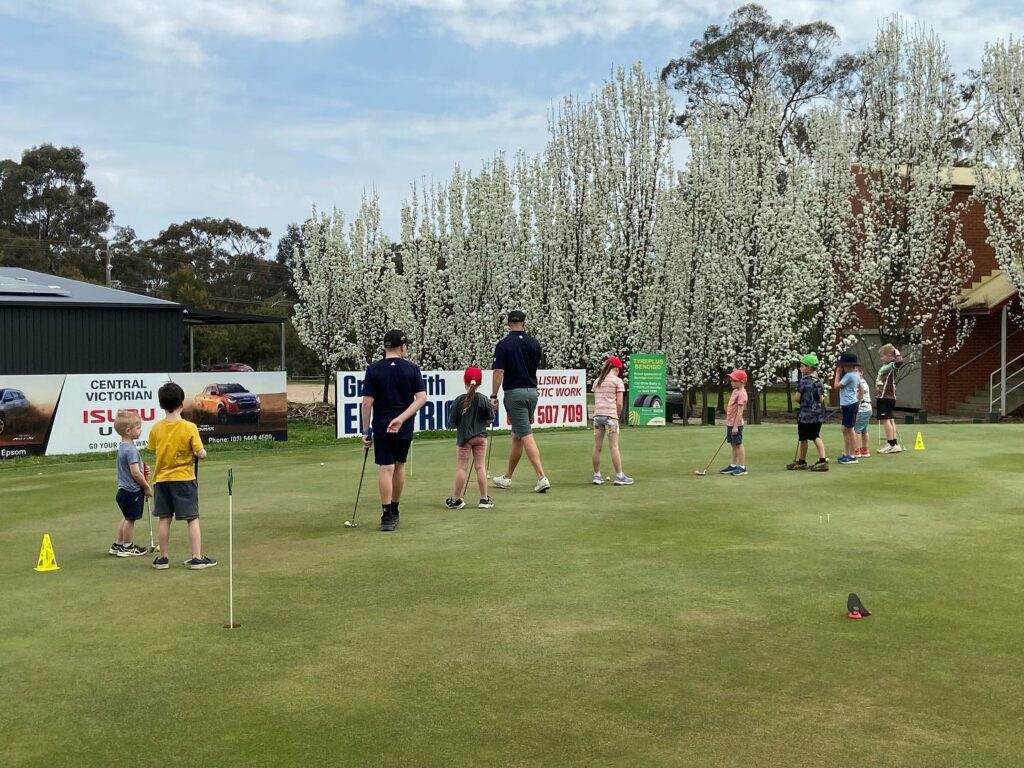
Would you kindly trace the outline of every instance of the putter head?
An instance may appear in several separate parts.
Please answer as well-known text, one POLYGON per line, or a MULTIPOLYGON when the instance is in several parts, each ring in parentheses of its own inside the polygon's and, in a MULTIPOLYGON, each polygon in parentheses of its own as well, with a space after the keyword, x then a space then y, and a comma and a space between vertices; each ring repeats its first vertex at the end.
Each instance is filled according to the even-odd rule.
POLYGON ((707 473, 706 470, 694 470, 694 475, 699 477, 706 476, 707 473))
POLYGON ((350 520, 346 520, 343 525, 347 528, 353 528, 357 527, 357 524, 350 520))

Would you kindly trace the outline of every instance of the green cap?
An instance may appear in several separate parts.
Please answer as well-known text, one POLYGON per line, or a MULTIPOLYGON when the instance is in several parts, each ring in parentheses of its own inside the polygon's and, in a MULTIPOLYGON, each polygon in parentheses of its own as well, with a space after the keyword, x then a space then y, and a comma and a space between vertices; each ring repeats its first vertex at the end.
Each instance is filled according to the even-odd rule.
POLYGON ((817 356, 813 353, 809 353, 800 357, 800 363, 806 366, 816 369, 819 365, 819 360, 817 356))

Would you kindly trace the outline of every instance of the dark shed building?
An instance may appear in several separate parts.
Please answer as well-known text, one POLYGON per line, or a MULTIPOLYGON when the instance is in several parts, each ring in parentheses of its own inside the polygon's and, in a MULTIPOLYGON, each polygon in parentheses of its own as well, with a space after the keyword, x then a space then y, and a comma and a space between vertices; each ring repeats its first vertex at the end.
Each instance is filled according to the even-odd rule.
POLYGON ((128 372, 181 372, 184 326, 184 307, 176 303, 19 268, 0 267, 0 374, 50 374, 128 372))

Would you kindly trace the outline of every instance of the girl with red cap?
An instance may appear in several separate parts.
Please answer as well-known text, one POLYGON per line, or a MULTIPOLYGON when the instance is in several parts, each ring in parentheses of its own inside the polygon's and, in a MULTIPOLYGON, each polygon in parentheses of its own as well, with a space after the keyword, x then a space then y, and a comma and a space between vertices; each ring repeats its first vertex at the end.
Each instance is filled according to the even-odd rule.
POLYGON ((462 496, 466 481, 469 462, 472 457, 480 493, 478 507, 482 509, 494 508, 493 502, 487 494, 486 448, 488 427, 493 421, 494 415, 489 399, 477 391, 482 381, 482 370, 476 367, 467 367, 464 373, 464 380, 467 390, 466 394, 459 396, 453 401, 450 420, 457 430, 457 467, 454 480, 453 493, 445 502, 447 509, 463 509, 466 505, 462 496))
POLYGON ((600 463, 605 433, 607 433, 612 461, 615 472, 614 485, 631 485, 635 481, 623 473, 618 441, 619 433, 619 414, 622 408, 625 390, 624 382, 622 381, 623 365, 620 359, 612 355, 606 360, 593 386, 595 408, 593 424, 594 428, 594 445, 592 453, 593 475, 593 485, 603 484, 605 481, 600 469, 600 463))

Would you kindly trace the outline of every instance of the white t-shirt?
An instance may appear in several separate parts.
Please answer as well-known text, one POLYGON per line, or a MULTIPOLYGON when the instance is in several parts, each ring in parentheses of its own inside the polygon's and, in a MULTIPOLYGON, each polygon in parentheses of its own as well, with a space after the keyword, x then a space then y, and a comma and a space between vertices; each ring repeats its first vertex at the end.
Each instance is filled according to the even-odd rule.
POLYGON ((872 411, 870 386, 865 379, 861 377, 857 388, 857 392, 860 398, 861 398, 858 411, 860 413, 871 413, 872 411))

